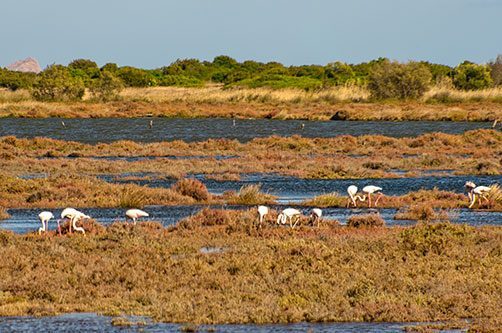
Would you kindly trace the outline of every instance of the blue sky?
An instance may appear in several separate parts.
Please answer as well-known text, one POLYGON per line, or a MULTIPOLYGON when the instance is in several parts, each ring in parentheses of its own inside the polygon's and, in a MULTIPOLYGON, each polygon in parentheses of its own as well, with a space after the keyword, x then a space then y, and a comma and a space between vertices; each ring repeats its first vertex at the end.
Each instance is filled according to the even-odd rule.
POLYGON ((345 1, 311 0, 178 0, 89 0, 85 1, 67 0, 2 0, 0 26, 2 34, 0 50, 0 66, 6 66, 16 60, 32 56, 39 60, 42 68, 51 63, 66 64, 75 58, 91 58, 101 65, 109 62, 146 68, 154 68, 166 65, 179 58, 195 58, 211 61, 216 55, 226 54, 239 60, 278 61, 288 65, 297 64, 324 64, 338 60, 350 63, 366 61, 382 56, 401 61, 422 60, 455 65, 466 59, 481 63, 487 62, 502 53, 502 0, 350 0, 345 1))

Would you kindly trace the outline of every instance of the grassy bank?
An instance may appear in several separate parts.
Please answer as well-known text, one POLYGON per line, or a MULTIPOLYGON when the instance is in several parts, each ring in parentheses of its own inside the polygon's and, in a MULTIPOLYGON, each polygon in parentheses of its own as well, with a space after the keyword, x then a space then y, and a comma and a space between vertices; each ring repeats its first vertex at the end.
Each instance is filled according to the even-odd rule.
POLYGON ((142 223, 137 226, 118 224, 105 228, 96 228, 85 236, 17 235, 6 232, 0 232, 0 288, 0 315, 46 315, 74 311, 99 312, 113 315, 128 314, 148 315, 159 321, 203 323, 247 323, 357 321, 439 321, 467 318, 496 327, 502 320, 499 308, 502 298, 502 260, 501 253, 502 229, 495 227, 475 228, 449 224, 421 225, 405 228, 356 228, 325 225, 320 228, 302 227, 296 230, 268 225, 258 231, 251 225, 257 217, 251 212, 205 211, 167 230, 153 223, 142 223))
POLYGON ((57 102, 51 103, 34 101, 26 91, 11 92, 4 90, 0 91, 0 117, 28 117, 32 118, 55 117, 70 118, 83 117, 139 117, 146 116, 191 118, 200 117, 295 119, 328 120, 334 117, 347 120, 440 120, 463 121, 491 121, 502 118, 502 111, 500 107, 502 99, 502 88, 468 92, 444 88, 432 88, 422 100, 401 102, 395 101, 372 102, 367 91, 359 87, 339 87, 313 92, 292 89, 278 90, 264 88, 256 89, 222 89, 219 85, 201 88, 177 88, 173 87, 131 88, 124 90, 117 101, 105 103, 96 102, 89 100, 81 102, 63 103, 57 102))

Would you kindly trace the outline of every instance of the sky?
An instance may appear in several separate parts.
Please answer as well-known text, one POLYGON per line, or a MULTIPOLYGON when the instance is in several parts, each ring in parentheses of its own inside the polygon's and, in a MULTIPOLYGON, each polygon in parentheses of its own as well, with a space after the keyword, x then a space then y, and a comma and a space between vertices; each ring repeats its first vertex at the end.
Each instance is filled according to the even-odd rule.
POLYGON ((277 61, 287 65, 324 64, 335 61, 358 63, 382 57, 400 61, 423 60, 455 66, 465 60, 484 63, 496 58, 497 54, 502 54, 502 0, 242 0, 85 0, 2 0, 0 7, 0 67, 30 56, 36 58, 42 67, 53 63, 66 64, 75 59, 86 58, 94 60, 101 66, 108 62, 145 68, 158 68, 169 64, 177 59, 192 58, 211 61, 216 55, 228 55, 238 60, 277 61))

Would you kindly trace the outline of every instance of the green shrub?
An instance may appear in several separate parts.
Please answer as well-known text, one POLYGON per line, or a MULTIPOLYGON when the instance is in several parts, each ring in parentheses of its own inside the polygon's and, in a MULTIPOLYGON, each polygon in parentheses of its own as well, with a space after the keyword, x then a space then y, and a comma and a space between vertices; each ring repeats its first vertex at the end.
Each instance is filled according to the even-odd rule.
POLYGON ((190 77, 182 75, 163 75, 165 76, 161 76, 158 82, 159 87, 160 86, 170 86, 191 87, 199 87, 203 85, 202 81, 194 77, 190 77))
POLYGON ((368 88, 373 98, 378 99, 415 99, 421 97, 426 92, 430 85, 431 79, 431 74, 429 70, 425 65, 415 62, 410 62, 406 64, 395 62, 384 61, 374 66, 369 75, 368 82, 368 88))
POLYGON ((0 87, 4 87, 14 91, 18 89, 22 89, 31 88, 36 78, 36 74, 32 73, 20 72, 12 71, 5 69, 0 68, 0 87))
POLYGON ((152 85, 151 78, 148 72, 145 70, 127 66, 126 67, 122 67, 117 70, 117 75, 123 80, 124 84, 128 87, 146 87, 152 85))
POLYGON ((84 84, 80 78, 73 77, 67 68, 61 65, 51 65, 44 70, 39 76, 32 90, 32 95, 36 100, 45 101, 58 101, 79 100, 83 97, 85 90, 84 84))
POLYGON ((111 72, 107 71, 100 72, 99 78, 93 81, 90 87, 90 91, 94 98, 101 101, 107 101, 112 100, 117 98, 119 93, 124 87, 123 82, 111 72))
POLYGON ((86 87, 90 87, 92 84, 92 79, 95 79, 99 77, 100 73, 99 67, 97 65, 94 61, 87 59, 76 59, 71 62, 68 67, 72 76, 80 78, 84 83, 86 87))
POLYGON ((248 88, 268 87, 274 89, 294 88, 306 90, 308 91, 322 88, 323 82, 320 80, 308 77, 294 77, 277 74, 268 74, 266 75, 262 75, 254 78, 248 79, 243 80, 235 83, 234 85, 241 86, 250 87, 248 88))
POLYGON ((456 88, 466 90, 473 90, 486 88, 491 86, 493 83, 492 79, 490 75, 490 69, 488 66, 475 64, 465 60, 462 64, 458 65, 455 69, 453 82, 456 88))

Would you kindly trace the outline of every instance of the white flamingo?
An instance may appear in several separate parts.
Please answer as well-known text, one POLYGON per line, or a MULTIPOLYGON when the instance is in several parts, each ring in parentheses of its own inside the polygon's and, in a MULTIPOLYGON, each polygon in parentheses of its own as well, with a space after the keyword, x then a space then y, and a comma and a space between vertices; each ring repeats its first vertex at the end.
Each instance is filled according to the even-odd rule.
POLYGON ((132 219, 134 224, 136 224, 136 219, 140 218, 141 217, 147 217, 150 215, 147 213, 139 209, 128 209, 125 214, 127 218, 128 218, 132 219))
POLYGON ((476 186, 473 182, 467 181, 469 182, 466 182, 465 186, 468 191, 468 196, 470 200, 470 205, 467 207, 471 208, 473 207, 476 201, 477 197, 480 197, 478 205, 481 204, 481 198, 484 199, 488 204, 489 200, 486 196, 491 191, 491 187, 483 186, 476 186))
POLYGON ((268 214, 269 214, 269 208, 267 206, 259 205, 257 211, 258 209, 259 219, 259 225, 261 226, 265 216, 268 214))
POLYGON ((378 202, 383 195, 381 187, 373 186, 374 185, 370 185, 366 186, 361 190, 366 194, 362 196, 365 199, 367 193, 368 199, 368 207, 371 207, 371 194, 378 193, 378 196, 375 202, 375 207, 377 206, 378 202))
POLYGON ((320 220, 322 216, 322 210, 318 208, 313 208, 311 211, 310 217, 312 222, 312 225, 315 225, 316 221, 318 228, 320 225, 320 220))
POLYGON ((48 231, 48 227, 49 221, 50 219, 54 218, 54 216, 51 212, 47 211, 42 211, 38 216, 43 226, 38 229, 38 233, 40 234, 43 232, 44 232, 48 231))
POLYGON ((366 197, 357 195, 358 190, 357 186, 353 185, 351 185, 347 188, 347 192, 349 196, 349 198, 347 202, 347 207, 350 207, 351 202, 354 206, 355 207, 357 207, 357 200, 364 201, 365 201, 366 197))
POLYGON ((277 224, 286 224, 288 218, 290 223, 291 228, 294 228, 300 219, 301 214, 302 214, 299 210, 292 208, 286 208, 279 214, 277 220, 277 224), (293 223, 293 219, 295 219, 296 220, 294 224, 293 223))
POLYGON ((70 219, 69 233, 71 234, 72 232, 72 226, 75 231, 79 231, 85 234, 85 232, 84 228, 76 226, 76 222, 80 220, 81 219, 90 218, 90 216, 86 215, 83 213, 73 208, 67 208, 62 211, 61 216, 62 219, 70 219))

